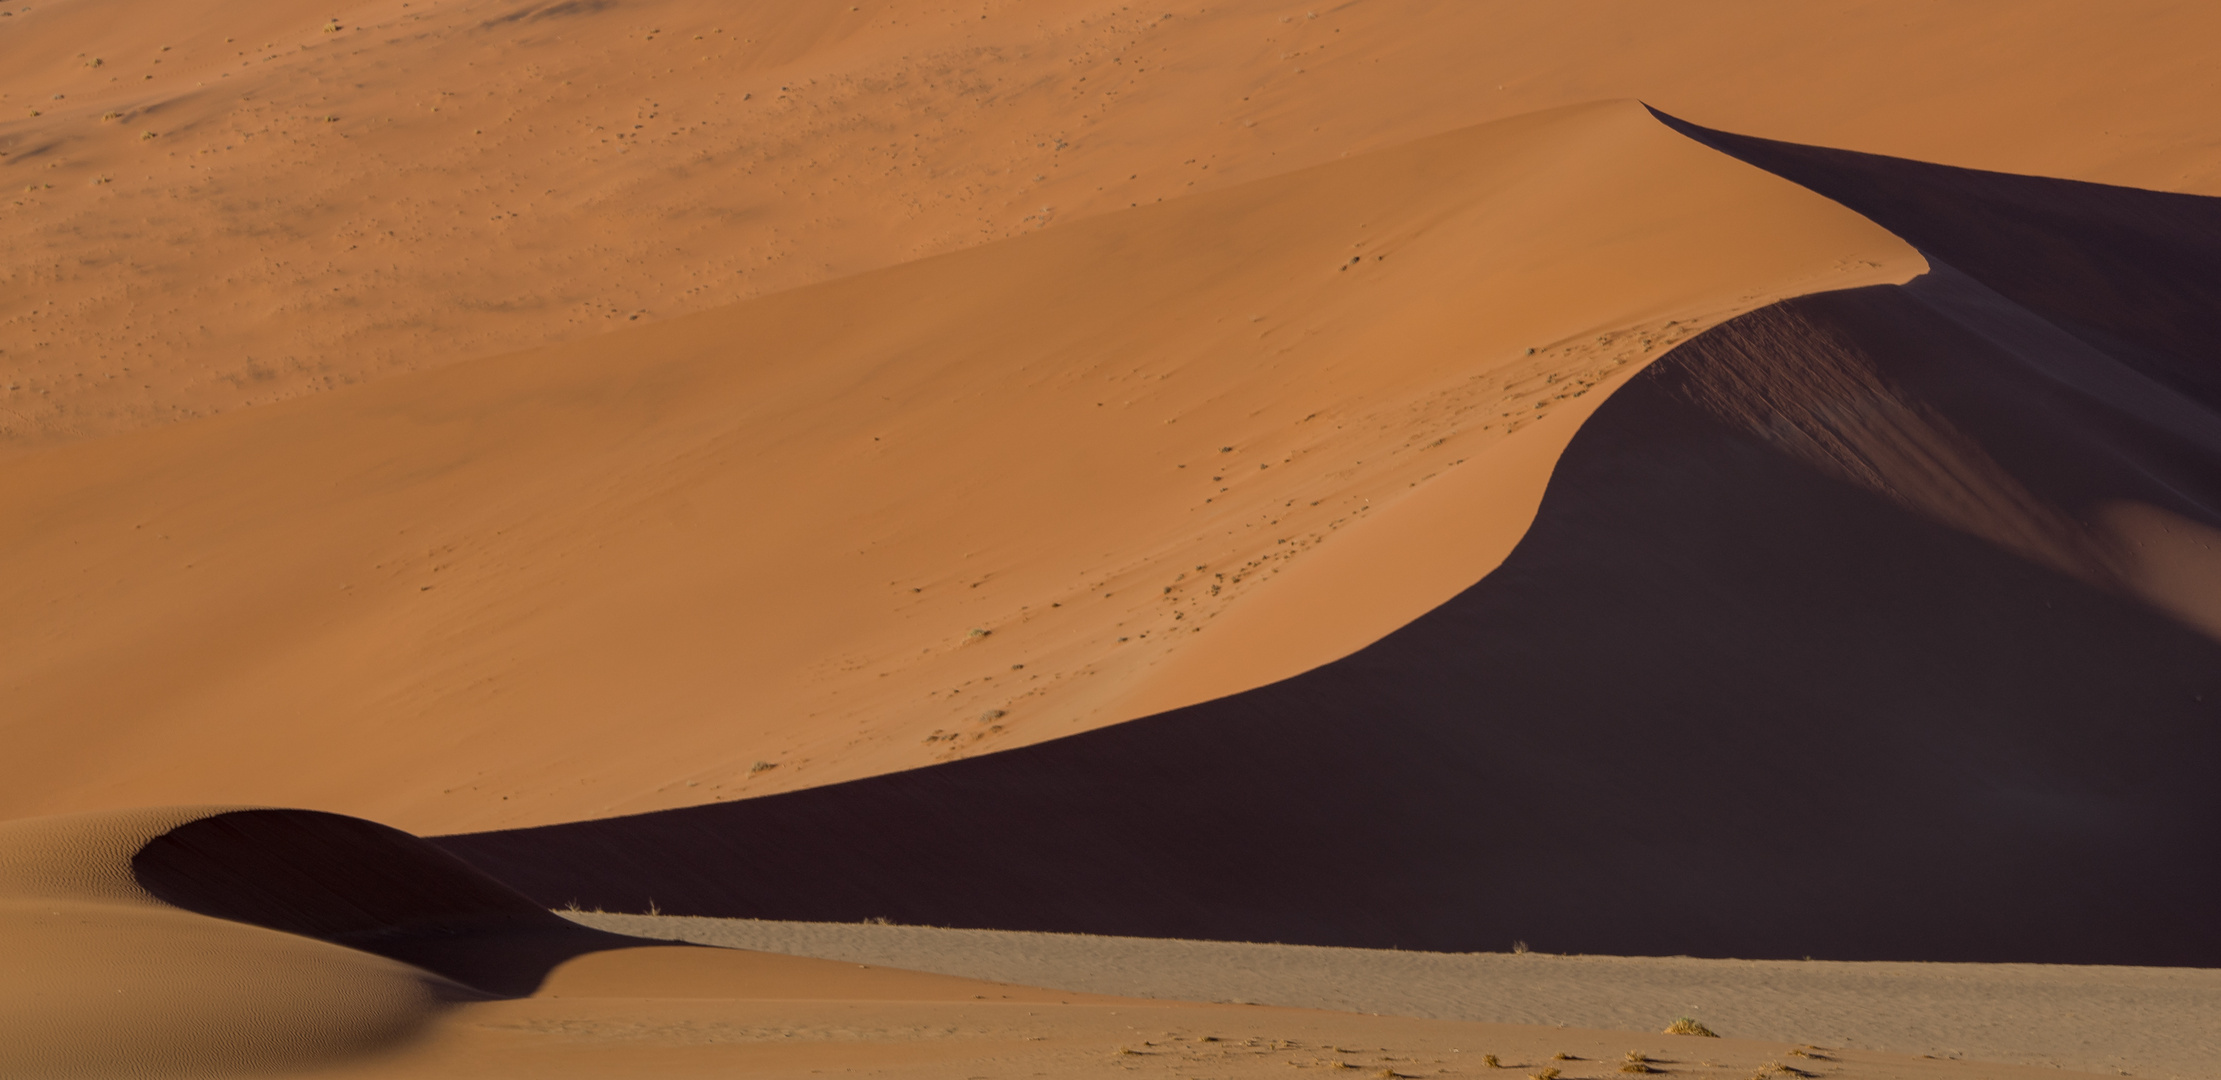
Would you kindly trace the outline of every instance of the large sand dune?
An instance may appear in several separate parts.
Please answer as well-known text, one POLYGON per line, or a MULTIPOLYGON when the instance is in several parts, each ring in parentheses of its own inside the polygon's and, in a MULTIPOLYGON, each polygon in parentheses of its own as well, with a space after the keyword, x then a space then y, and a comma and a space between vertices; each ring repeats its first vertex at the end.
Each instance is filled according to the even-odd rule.
POLYGON ((2210 594, 2182 588, 2221 560, 2221 420, 2210 398, 2204 328, 2216 308, 2212 202, 1804 151, 1806 183, 1865 182, 1868 199, 1982 227, 1946 234, 1930 272, 1912 281, 1788 299, 1706 331, 1647 367, 1595 411, 1559 459, 1535 522, 1496 573, 1355 655, 1256 690, 1006 754, 742 803, 446 840, 449 847, 546 901, 688 913, 1459 950, 1506 948, 1517 938, 1553 952, 2221 965, 2210 913, 2220 803, 2200 777, 2221 746, 2221 653, 2210 594))
MULTIPOLYGON (((0 14, 0 820, 0 977, 0 1075, 612 1076, 855 1071, 911 1076, 1267 1074, 1362 1067, 1383 1078, 1550 1069, 1597 1077, 1635 1050, 1677 1073, 1748 1076, 1788 1046, 1126 1001, 820 960, 648 943, 559 920, 553 906, 1398 947, 2221 966, 2213 760, 2221 741, 2221 146, 2206 136, 2216 14, 2190 5, 1358 2, 1147 9, 1096 1, 355 0, 313 13, 279 2, 14 0, 0 14)), ((2011 1069, 1803 1048, 1832 1077, 2009 1076, 2011 1069)))
POLYGON ((0 761, 0 813, 230 800, 358 813, 424 833, 571 820, 820 784, 1072 733, 1257 686, 1351 652, 1476 582, 1516 540, 1577 417, 1627 372, 1703 327, 1786 294, 1908 278, 1925 265, 1904 243, 1829 201, 1688 140, 1628 102, 1519 118, 582 343, 433 370, 256 410, 17 456, 0 488, 0 678, 12 700, 0 729, 22 752, 0 761), (1277 626, 1237 664, 1167 665, 1191 643, 1255 633, 1212 626, 1318 552, 1373 528, 1418 547, 1348 563, 1369 576, 1354 594, 1331 567, 1307 596, 1337 595, 1335 613, 1277 626), (1432 500, 1496 536, 1491 545, 1441 549, 1420 526, 1368 520, 1461 475, 1459 491, 1432 500))

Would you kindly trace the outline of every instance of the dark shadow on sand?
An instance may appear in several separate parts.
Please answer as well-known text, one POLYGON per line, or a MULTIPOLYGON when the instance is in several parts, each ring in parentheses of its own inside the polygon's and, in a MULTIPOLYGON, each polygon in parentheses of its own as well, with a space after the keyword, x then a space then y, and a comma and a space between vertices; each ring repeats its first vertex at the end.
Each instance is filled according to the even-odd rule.
POLYGON ((419 837, 365 820, 312 810, 270 809, 226 812, 190 822, 150 841, 132 858, 133 872, 140 885, 163 902, 193 912, 332 942, 414 965, 493 996, 528 996, 560 963, 594 951, 671 943, 630 938, 574 925, 419 837))
POLYGON ((435 841, 539 902, 695 914, 1452 950, 1744 956, 2221 966, 2221 646, 2134 598, 2116 576, 2122 556, 2095 516, 2109 501, 2132 500, 2221 526, 2221 381, 2214 358, 2221 304, 2221 201, 1982 173, 1723 136, 1683 130, 1864 211, 1929 252, 1936 270, 1913 283, 1797 298, 1737 319, 1676 348, 1604 404, 1563 455, 1534 526, 1500 571, 1360 653, 1271 686, 1105 729, 971 760, 748 801, 435 841))

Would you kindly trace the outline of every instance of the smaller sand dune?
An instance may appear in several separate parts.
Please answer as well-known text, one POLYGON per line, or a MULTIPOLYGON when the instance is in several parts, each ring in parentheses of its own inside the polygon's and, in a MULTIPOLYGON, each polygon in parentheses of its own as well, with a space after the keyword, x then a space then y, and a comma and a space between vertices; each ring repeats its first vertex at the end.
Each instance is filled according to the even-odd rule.
POLYGON ((0 1076, 228 1075, 342 1065, 418 1070, 405 1046, 448 1046, 459 1006, 520 998, 975 1001, 991 990, 998 1001, 1088 1000, 1088 995, 993 986, 960 978, 624 937, 563 920, 417 837, 361 819, 302 810, 184 807, 101 813, 0 823, 0 1076))
POLYGON ((1601 1076, 1632 1058, 1746 1076, 1781 1061, 1829 1062, 1830 1075, 1866 1080, 2014 1076, 2016 1071, 1765 1041, 1679 1038, 1655 1033, 1486 1024, 1125 998, 1013 985, 842 960, 672 944, 604 932, 555 917, 409 835, 358 819, 297 810, 176 808, 14 822, 0 828, 0 987, 0 1077, 315 1075, 416 1080, 438 1077, 729 1077, 738 1073, 902 1070, 902 1075, 951 1079, 986 1075, 1279 1077, 1294 1069, 1368 1070, 1374 1077, 1500 1076, 1500 1067, 1601 1076))
POLYGON ((308 1066, 385 1050, 420 1032, 446 1002, 479 996, 459 985, 387 958, 295 935, 200 915, 164 903, 139 885, 133 875, 132 854, 168 831, 222 813, 207 808, 172 808, 0 823, 0 1076, 216 1075, 308 1066))
POLYGON ((130 860, 133 877, 152 897, 183 910, 330 942, 412 964, 491 994, 530 994, 556 965, 583 954, 637 943, 577 928, 436 847, 406 833, 357 818, 313 811, 264 809, 223 812, 189 821, 150 839, 130 860))

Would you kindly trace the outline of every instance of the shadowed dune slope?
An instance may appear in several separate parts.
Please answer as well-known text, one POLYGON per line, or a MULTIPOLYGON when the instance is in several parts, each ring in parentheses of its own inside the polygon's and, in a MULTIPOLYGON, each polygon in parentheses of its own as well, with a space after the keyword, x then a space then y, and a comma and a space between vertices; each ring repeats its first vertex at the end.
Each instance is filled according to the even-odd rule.
MULTIPOLYGON (((2083 274, 2075 254, 2039 252, 2045 229, 1965 231, 1969 264, 2013 267, 2002 292, 1943 260, 1914 282, 1792 298, 1707 331, 1649 366, 1598 408, 1559 461, 1535 523, 1499 571, 1357 654, 1267 687, 1080 736, 948 765, 734 804, 441 841, 539 900, 686 913, 1464 950, 1510 946, 1593 953, 2219 965, 2221 794, 2205 777, 2221 745, 2221 648, 2192 589, 2162 586, 2154 560, 2193 581, 2221 522, 2221 420, 2172 369, 2106 351, 2051 319, 2042 274, 2083 274)), ((2181 223, 2135 199, 2081 186, 2014 181, 2119 245, 2080 251, 2098 267, 2181 223)), ((2169 326, 2174 301, 2070 289, 2081 325, 2169 326)), ((1979 200, 1980 177, 1958 177, 1958 197, 1979 200)))
POLYGON ((270 406, 19 455, 0 476, 0 739, 0 816, 223 800, 354 813, 423 834, 522 826, 697 804, 881 773, 1064 735, 1261 685, 1351 652, 1478 581, 1526 525, 1571 419, 1672 343, 1784 294, 1908 279, 1926 266, 1910 247, 1838 205, 1677 134, 1632 102, 1602 102, 1514 119, 561 347, 454 365, 270 406), (1524 479, 1473 505, 1501 542, 1387 559, 1395 587, 1354 594, 1343 616, 1296 623, 1256 663, 1167 679, 1164 663, 1192 643, 1247 633, 1221 621, 1327 550, 1454 477, 1473 472, 1524 479), (1122 706, 1121 696, 1158 681, 1176 687, 1151 707, 1122 706))
POLYGON ((429 972, 354 949, 179 909, 152 895, 134 876, 133 856, 171 832, 228 812, 210 808, 162 808, 0 823, 0 1075, 35 1077, 197 1075, 220 1076, 299 1068, 386 1051, 420 1035, 446 1005, 481 995, 429 972))
POLYGON ((588 952, 639 945, 637 940, 581 929, 418 837, 361 819, 314 811, 261 809, 219 813, 184 823, 148 841, 130 860, 134 880, 152 896, 182 910, 314 938, 402 961, 479 989, 506 995, 529 994, 558 964, 588 952))
POLYGON ((1696 139, 1844 204, 1943 262, 1949 263, 2132 368, 2210 410, 2221 410, 2221 362, 2214 359, 2221 336, 2221 198, 1956 168, 1928 163, 1769 140, 1704 128, 1653 110, 1662 121, 1696 139))

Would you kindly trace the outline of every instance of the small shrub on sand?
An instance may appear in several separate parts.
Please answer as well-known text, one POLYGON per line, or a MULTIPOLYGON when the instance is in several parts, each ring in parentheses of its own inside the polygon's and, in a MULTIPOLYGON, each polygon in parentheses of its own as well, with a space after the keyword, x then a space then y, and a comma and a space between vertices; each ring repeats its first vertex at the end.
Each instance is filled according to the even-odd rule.
POLYGON ((1567 1052, 1560 1051, 1553 1055, 1553 1060, 1562 1061, 1576 1061, 1581 1059, 1567 1052))
POLYGON ((1559 1069, 1553 1067, 1544 1069, 1530 1075, 1530 1080, 1557 1080, 1561 1073, 1559 1069))
POLYGON ((1493 1069, 1503 1067, 1500 1062, 1497 1056, 1493 1054, 1485 1054, 1483 1057, 1483 1063, 1485 1067, 1493 1069))
POLYGON ((1667 1034, 1696 1036, 1703 1037, 1718 1037, 1718 1035, 1700 1022, 1691 1017, 1680 1017, 1671 1022, 1663 1031, 1667 1034))

